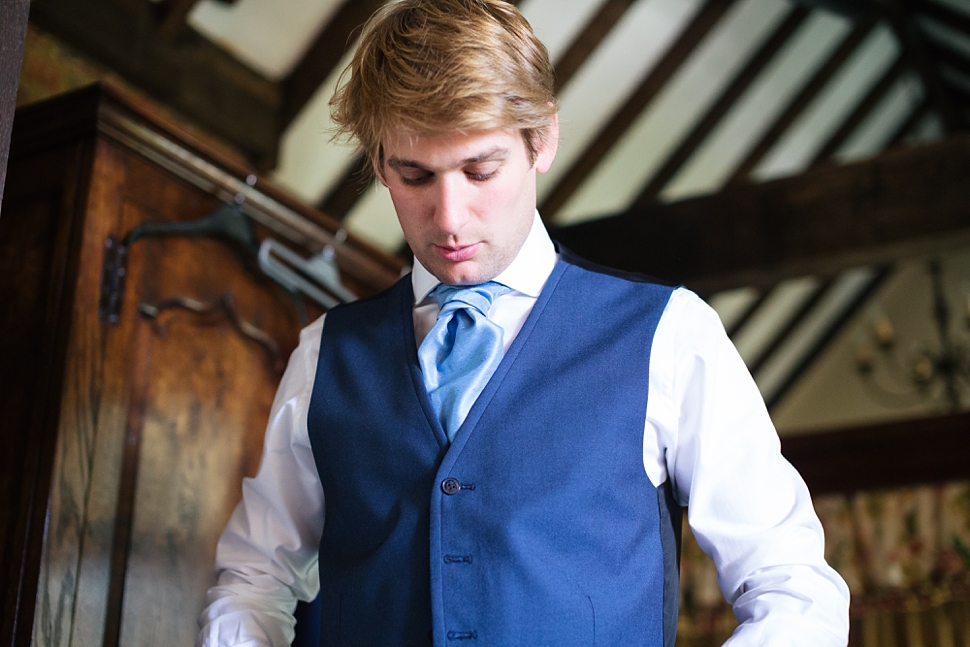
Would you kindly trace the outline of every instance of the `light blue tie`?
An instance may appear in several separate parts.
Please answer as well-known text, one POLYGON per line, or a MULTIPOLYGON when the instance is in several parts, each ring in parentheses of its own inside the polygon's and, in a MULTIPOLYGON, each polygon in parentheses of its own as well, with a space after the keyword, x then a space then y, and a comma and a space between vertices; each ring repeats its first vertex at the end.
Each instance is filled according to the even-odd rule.
POLYGON ((488 319, 487 314, 494 299, 510 291, 510 287, 494 282, 471 286, 453 286, 441 284, 431 292, 440 306, 437 321, 420 346, 418 355, 426 386, 433 406, 450 442, 476 400, 501 361, 504 352, 502 328, 488 319))

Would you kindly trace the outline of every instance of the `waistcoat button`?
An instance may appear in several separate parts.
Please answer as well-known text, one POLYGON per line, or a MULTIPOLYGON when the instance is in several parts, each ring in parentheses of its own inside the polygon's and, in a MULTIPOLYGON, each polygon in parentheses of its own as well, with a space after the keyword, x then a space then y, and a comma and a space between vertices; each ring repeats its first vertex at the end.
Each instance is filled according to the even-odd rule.
POLYGON ((458 479, 452 477, 448 477, 441 482, 441 490, 447 495, 455 495, 461 488, 461 484, 458 479))

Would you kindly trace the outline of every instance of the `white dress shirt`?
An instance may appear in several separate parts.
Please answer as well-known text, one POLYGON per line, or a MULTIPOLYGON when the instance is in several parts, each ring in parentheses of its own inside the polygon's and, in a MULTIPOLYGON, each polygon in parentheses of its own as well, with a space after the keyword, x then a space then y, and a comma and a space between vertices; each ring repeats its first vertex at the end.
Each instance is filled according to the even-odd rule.
MULTIPOLYGON (((848 590, 844 581, 823 559, 823 533, 804 482, 780 453, 780 444, 756 385, 726 334, 716 313, 693 293, 680 287, 673 292, 655 332, 649 370, 649 393, 643 442, 643 468, 655 485, 671 479, 677 501, 688 508, 687 520, 700 547, 714 559, 721 588, 741 624, 726 644, 731 647, 766 646, 844 647, 848 640, 848 590)), ((323 527, 325 501, 306 428, 324 316, 304 330, 282 379, 270 415, 261 463, 256 478, 243 480, 243 497, 220 539, 216 557, 218 584, 209 591, 197 646, 288 646, 294 637, 292 612, 298 599, 310 600, 319 592, 318 549, 323 527)), ((506 351, 521 328, 558 258, 553 245, 537 213, 532 230, 517 257, 496 279, 513 290, 495 300, 488 317, 503 328, 506 351)), ((439 282, 416 261, 412 277, 416 341, 419 345, 436 320, 437 304, 428 294, 439 282)))

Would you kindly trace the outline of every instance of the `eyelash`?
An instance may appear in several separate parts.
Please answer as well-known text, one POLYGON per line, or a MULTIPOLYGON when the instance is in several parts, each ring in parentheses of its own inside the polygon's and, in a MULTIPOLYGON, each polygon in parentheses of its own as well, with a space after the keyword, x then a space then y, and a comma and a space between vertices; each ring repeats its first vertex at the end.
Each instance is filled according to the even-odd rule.
POLYGON ((477 174, 473 173, 467 173, 468 177, 475 181, 486 181, 490 179, 496 175, 497 171, 493 171, 489 173, 481 173, 477 174))
MULTIPOLYGON (((428 182, 432 177, 431 173, 417 178, 411 178, 403 176, 400 178, 404 184, 410 186, 420 186, 428 182)), ((476 182, 482 182, 487 181, 494 177, 497 173, 497 170, 489 173, 466 173, 467 177, 476 182)))

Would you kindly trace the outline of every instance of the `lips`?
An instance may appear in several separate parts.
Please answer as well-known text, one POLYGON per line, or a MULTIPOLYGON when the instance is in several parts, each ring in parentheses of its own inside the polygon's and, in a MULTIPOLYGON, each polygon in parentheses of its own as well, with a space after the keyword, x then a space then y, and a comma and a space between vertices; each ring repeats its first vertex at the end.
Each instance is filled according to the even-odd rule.
POLYGON ((456 247, 436 245, 434 247, 437 253, 444 259, 451 262, 460 262, 469 260, 474 256, 478 249, 480 244, 477 243, 469 245, 456 247))

